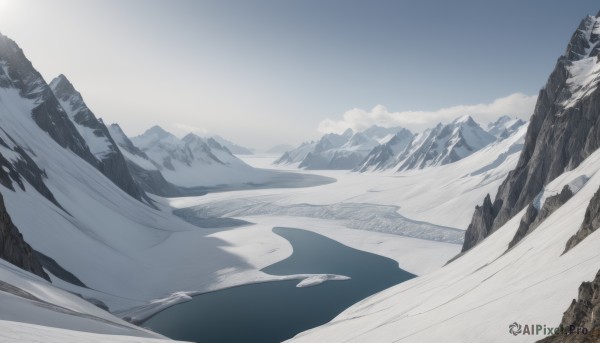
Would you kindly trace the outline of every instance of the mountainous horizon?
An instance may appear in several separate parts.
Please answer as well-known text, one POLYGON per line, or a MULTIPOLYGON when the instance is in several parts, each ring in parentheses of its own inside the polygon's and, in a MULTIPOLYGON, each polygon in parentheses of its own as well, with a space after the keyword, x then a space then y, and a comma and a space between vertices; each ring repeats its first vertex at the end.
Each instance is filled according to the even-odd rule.
MULTIPOLYGON (((221 136, 191 125, 170 126, 148 114, 148 129, 136 135, 127 136, 120 123, 105 123, 91 100, 100 95, 82 90, 61 72, 48 83, 16 42, 0 33, 0 323, 0 341, 95 342, 351 342, 597 342, 600 334, 600 155, 600 12, 582 18, 549 74, 528 120, 510 103, 458 107, 436 113, 423 112, 393 113, 381 105, 368 112, 357 109, 347 112, 341 120, 322 121, 323 136, 294 147, 281 143, 262 153, 236 143, 244 135, 221 136), (423 130, 411 130, 398 123, 419 122, 423 130)), ((293 121, 284 126, 267 119, 249 125, 242 120, 228 123, 260 136, 267 127, 290 133, 295 130, 293 121)), ((161 88, 163 71, 181 64, 173 47, 168 46, 174 59, 148 69, 161 88)), ((132 75, 105 75, 116 84, 136 77, 132 75)), ((486 43, 472 42, 473 63, 481 60, 477 52, 486 43)), ((104 50, 108 62, 113 54, 127 55, 126 49, 104 50)), ((197 102, 213 93, 192 89, 197 102)), ((487 82, 501 82, 491 70, 487 82)), ((213 79, 216 90, 227 82, 213 79)), ((446 82, 445 76, 437 74, 435 82, 446 82)), ((271 67, 284 73, 285 68, 273 63, 271 67)), ((131 98, 131 106, 145 106, 131 98)), ((221 106, 240 105, 224 101, 221 106)), ((318 58, 327 60, 326 50, 318 58)))
POLYGON ((360 172, 390 170, 400 171, 453 163, 498 140, 506 139, 527 122, 505 115, 498 118, 496 122, 490 123, 486 131, 467 114, 454 119, 451 123, 445 125, 441 123, 418 134, 414 134, 407 129, 398 127, 386 128, 375 125, 355 134, 350 128, 341 135, 333 134, 326 134, 318 142, 306 142, 294 149, 284 152, 274 163, 278 165, 296 166, 301 169, 345 169, 360 172))

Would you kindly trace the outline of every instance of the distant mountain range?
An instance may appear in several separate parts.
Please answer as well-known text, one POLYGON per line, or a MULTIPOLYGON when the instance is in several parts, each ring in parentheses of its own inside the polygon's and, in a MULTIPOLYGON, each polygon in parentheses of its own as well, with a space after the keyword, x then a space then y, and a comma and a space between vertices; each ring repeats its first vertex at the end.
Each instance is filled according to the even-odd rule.
POLYGON ((359 165, 372 150, 377 146, 389 140, 397 133, 401 131, 409 135, 411 134, 408 130, 400 128, 386 128, 375 126, 361 132, 355 132, 350 129, 341 134, 330 133, 323 136, 319 141, 304 143, 297 148, 286 152, 278 159, 273 163, 278 164, 297 164, 298 168, 309 169, 335 169, 339 170, 352 169, 359 165))
MULTIPOLYGON (((142 163, 137 165, 148 171, 158 170, 169 183, 182 187, 189 188, 201 186, 214 186, 231 183, 257 181, 263 172, 248 165, 232 154, 230 150, 223 146, 213 138, 205 139, 191 133, 180 139, 158 126, 154 126, 141 135, 131 138, 131 143, 144 153, 150 163, 142 163)), ((131 162, 136 163, 142 155, 132 156, 131 162)))
POLYGON ((349 129, 342 134, 327 133, 319 141, 304 143, 297 148, 287 151, 273 163, 277 164, 295 165, 299 168, 308 169, 343 169, 364 172, 368 171, 421 169, 455 162, 496 141, 504 139, 510 136, 526 123, 525 121, 504 116, 489 125, 486 131, 469 116, 463 116, 446 125, 440 124, 419 134, 414 134, 405 128, 385 128, 374 126, 360 132, 354 132, 349 129))

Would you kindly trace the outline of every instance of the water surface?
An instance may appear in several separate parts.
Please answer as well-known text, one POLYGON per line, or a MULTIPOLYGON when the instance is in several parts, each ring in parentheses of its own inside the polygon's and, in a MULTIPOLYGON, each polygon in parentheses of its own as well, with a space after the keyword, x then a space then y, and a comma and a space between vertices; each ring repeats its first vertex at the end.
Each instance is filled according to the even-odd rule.
POLYGON ((300 280, 277 281, 246 285, 225 289, 196 296, 191 301, 175 305, 157 314, 142 324, 172 339, 200 342, 280 342, 292 337, 298 333, 325 323, 353 304, 373 294, 414 277, 414 275, 399 268, 394 260, 348 247, 321 235, 308 231, 289 228, 273 228, 274 232, 287 239, 293 245, 293 255, 262 270, 266 273, 276 275, 305 274, 337 274, 352 277, 348 281, 329 281, 316 286, 301 288, 295 287, 300 280))

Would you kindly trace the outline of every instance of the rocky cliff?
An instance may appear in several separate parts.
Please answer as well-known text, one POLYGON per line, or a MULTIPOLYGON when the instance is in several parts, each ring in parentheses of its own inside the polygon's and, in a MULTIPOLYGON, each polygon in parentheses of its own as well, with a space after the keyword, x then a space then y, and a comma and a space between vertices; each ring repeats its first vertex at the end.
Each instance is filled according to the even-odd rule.
POLYGON ((30 272, 50 281, 49 277, 43 269, 41 263, 36 257, 32 248, 24 240, 22 235, 12 221, 4 205, 4 199, 0 193, 0 258, 1 258, 15 265, 20 268, 30 272))
POLYGON ((493 202, 493 206, 485 206, 481 209, 477 209, 465 235, 463 251, 467 251, 504 224, 512 217, 532 202, 545 185, 564 172, 577 166, 588 156, 600 146, 600 94, 597 75, 600 71, 598 61, 600 34, 600 13, 596 16, 589 16, 583 20, 572 37, 564 54, 559 59, 545 86, 540 92, 527 132, 524 145, 517 167, 511 171, 500 187, 493 202))
POLYGON ((143 191, 134 180, 128 167, 125 159, 104 123, 94 115, 94 113, 88 108, 81 95, 64 75, 60 75, 49 83, 52 91, 82 137, 83 137, 94 156, 97 168, 114 183, 127 193, 136 199, 141 200, 145 195, 143 191))

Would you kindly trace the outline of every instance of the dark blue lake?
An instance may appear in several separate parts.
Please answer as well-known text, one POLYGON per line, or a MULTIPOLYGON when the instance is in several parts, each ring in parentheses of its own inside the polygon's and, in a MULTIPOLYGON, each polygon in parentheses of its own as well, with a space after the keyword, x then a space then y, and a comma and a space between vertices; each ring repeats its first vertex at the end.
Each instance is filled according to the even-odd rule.
POLYGON ((351 248, 318 234, 304 230, 288 228, 273 228, 274 232, 287 239, 293 247, 293 255, 262 270, 266 273, 273 275, 308 274, 337 274, 352 277, 348 281, 329 281, 316 286, 301 288, 295 287, 301 280, 277 281, 245 285, 202 294, 194 297, 191 301, 175 305, 160 312, 143 323, 144 326, 173 339, 200 342, 218 343, 223 342, 280 342, 290 338, 298 333, 328 322, 351 305, 373 294, 414 277, 414 275, 399 268, 395 261, 384 257, 351 248))

